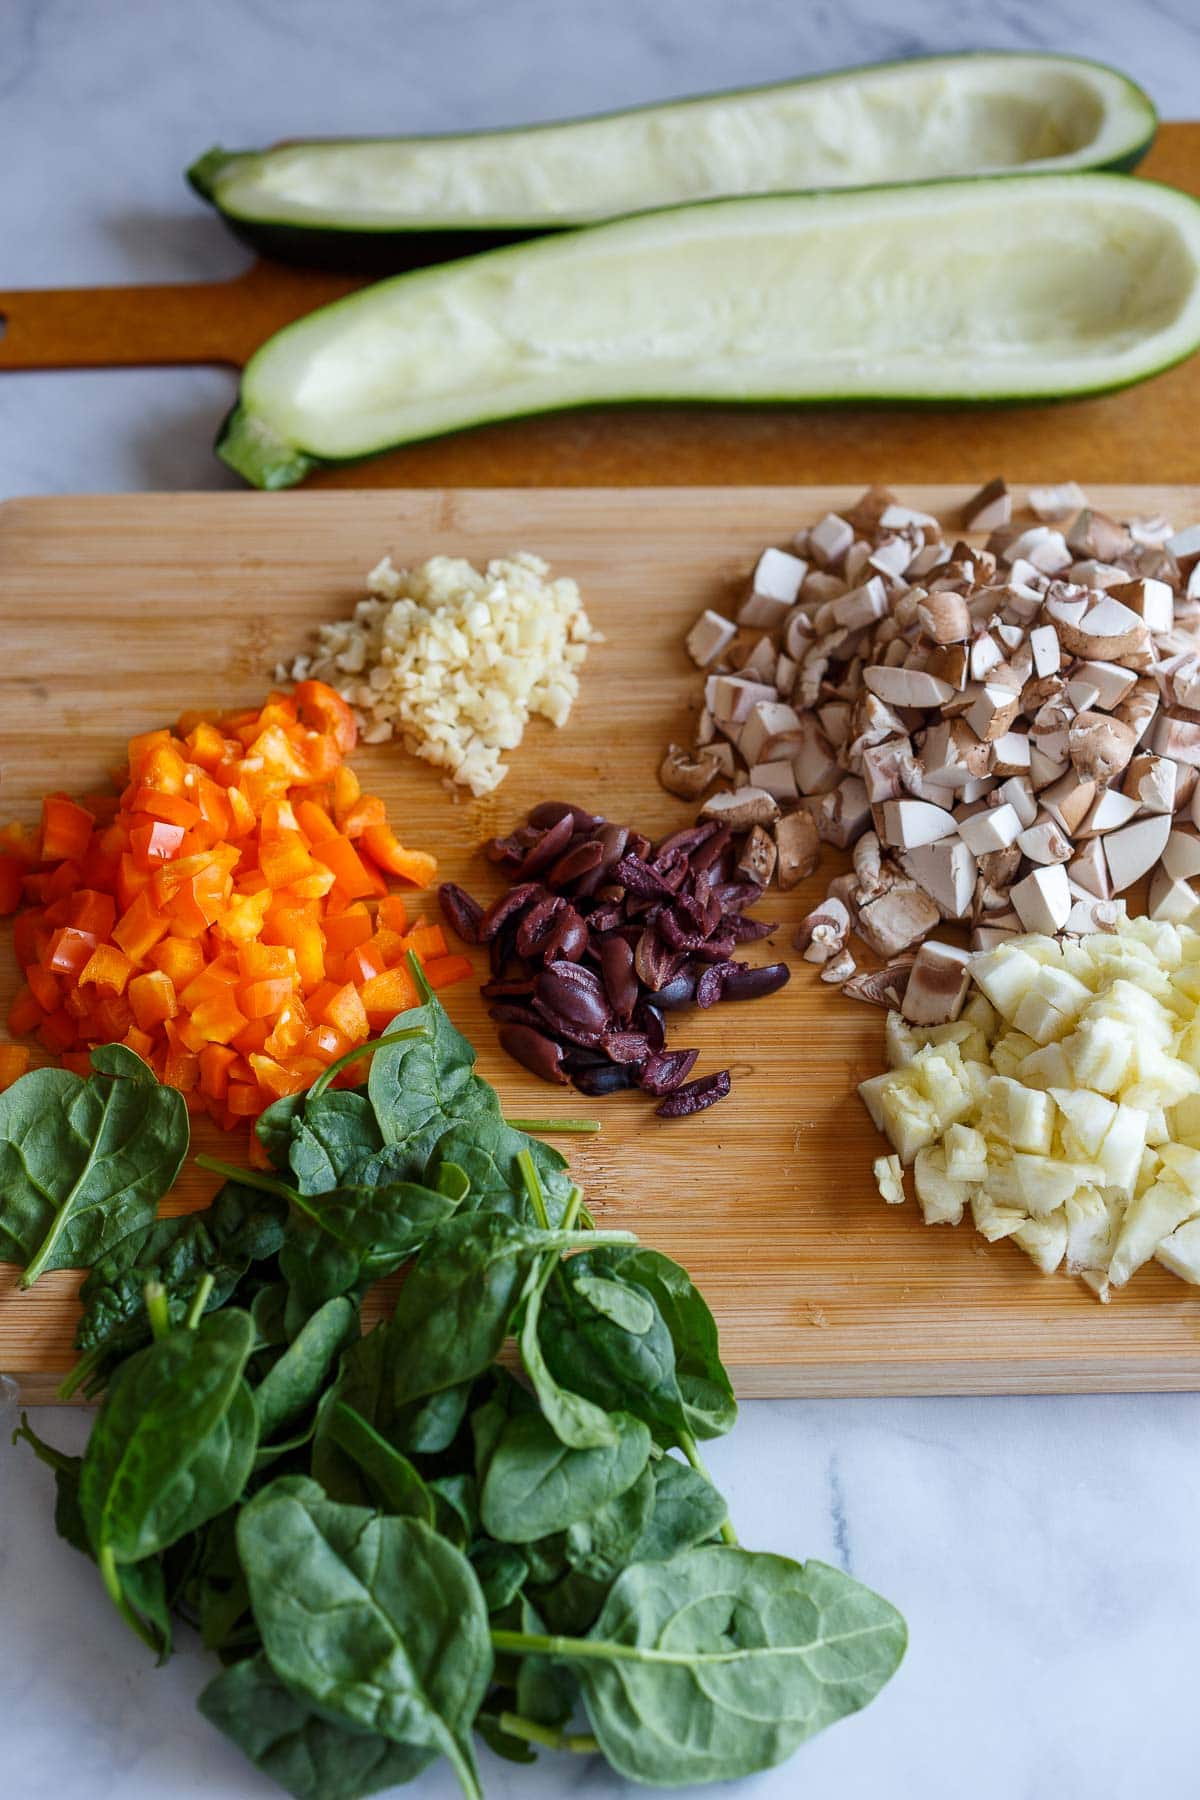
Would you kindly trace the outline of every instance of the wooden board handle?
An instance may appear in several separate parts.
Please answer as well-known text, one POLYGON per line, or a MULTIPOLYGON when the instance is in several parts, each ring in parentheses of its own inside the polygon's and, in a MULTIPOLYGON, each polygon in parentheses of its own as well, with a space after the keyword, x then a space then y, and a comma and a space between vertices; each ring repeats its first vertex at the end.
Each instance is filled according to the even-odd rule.
POLYGON ((307 312, 362 285, 355 277, 257 263, 242 275, 225 282, 47 290, 19 290, 0 294, 0 316, 5 321, 0 341, 0 369, 24 370, 81 367, 214 363, 241 366, 268 335, 307 312))

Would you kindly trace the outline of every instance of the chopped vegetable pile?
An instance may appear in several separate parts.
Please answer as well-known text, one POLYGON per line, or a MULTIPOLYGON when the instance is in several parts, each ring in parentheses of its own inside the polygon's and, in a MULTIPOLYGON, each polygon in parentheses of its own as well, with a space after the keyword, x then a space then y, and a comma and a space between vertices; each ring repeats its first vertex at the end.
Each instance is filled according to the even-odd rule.
POLYGON ((903 1621, 889 1604, 835 1568, 742 1549, 696 1446, 731 1429, 737 1410, 709 1309, 682 1267, 621 1231, 596 1230, 561 1155, 513 1126, 412 959, 420 1003, 392 1021, 372 1051, 366 1085, 281 1097, 257 1124, 270 1174, 200 1160, 228 1177, 206 1212, 156 1220, 153 1210, 187 1148, 187 1109, 121 1044, 95 1051, 90 1077, 39 1069, 0 1097, 0 1162, 31 1132, 52 1146, 68 1102, 96 1148, 87 1194, 0 1191, 6 1254, 40 1267, 87 1264, 77 1367, 63 1389, 105 1395, 83 1457, 67 1456, 18 1428, 56 1477, 59 1534, 95 1563, 117 1610, 161 1661, 170 1654, 175 1619, 188 1621, 225 1666, 200 1696, 200 1710, 268 1776, 301 1800, 350 1800, 411 1779, 443 1754, 468 1797, 481 1795, 473 1733, 510 1760, 531 1762, 538 1748, 603 1755, 622 1776, 660 1786, 726 1780, 780 1763, 814 1732, 867 1704, 895 1671, 906 1647, 903 1621), (360 1306, 367 1286, 417 1254, 392 1316, 362 1336, 360 1306), (110 1149, 122 1142, 142 1184, 136 1197, 120 1193, 110 1149), (496 1361, 508 1334, 519 1339, 522 1379, 496 1361))
POLYGON ((969 1206, 977 1230, 991 1242, 1010 1236, 1047 1274, 1062 1266, 1081 1277, 1104 1300, 1152 1257, 1186 1281, 1200 1284, 1200 931, 1138 918, 1074 943, 1030 935, 971 958, 970 973, 977 990, 956 1022, 920 1029, 891 1011, 887 1027, 891 1072, 863 1081, 859 1090, 877 1127, 885 1132, 899 1155, 878 1159, 875 1175, 884 1200, 904 1200, 902 1164, 914 1163, 916 1191, 926 1223, 958 1223, 969 1206))
MULTIPOLYGON (((466 959, 449 953, 439 924, 410 926, 402 897, 388 892, 387 875, 426 887, 437 872, 432 856, 403 848, 390 827, 382 800, 365 794, 344 760, 357 741, 353 714, 337 693, 318 681, 304 681, 291 697, 272 693, 262 708, 223 715, 186 714, 176 726, 132 737, 116 795, 47 796, 38 833, 13 825, 0 832, 0 912, 15 913, 14 943, 25 980, 7 1016, 11 1032, 32 1034, 69 1068, 87 1073, 89 1046, 121 1042, 228 1130, 255 1116, 277 1098, 300 1090, 417 996, 404 957, 416 951, 436 989, 472 973, 466 959)), ((22 1073, 28 1052, 9 1046, 0 1051, 0 1086, 22 1073)))

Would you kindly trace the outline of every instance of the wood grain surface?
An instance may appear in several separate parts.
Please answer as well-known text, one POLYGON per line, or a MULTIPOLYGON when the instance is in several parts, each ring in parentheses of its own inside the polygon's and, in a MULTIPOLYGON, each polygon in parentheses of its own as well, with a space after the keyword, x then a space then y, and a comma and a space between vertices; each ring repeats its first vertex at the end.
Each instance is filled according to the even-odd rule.
MULTIPOLYGON (((362 591, 363 574, 386 549, 400 562, 447 550, 474 558, 533 548, 580 581, 592 619, 607 639, 592 652, 575 716, 562 733, 535 721, 499 792, 484 801, 452 800, 429 768, 389 745, 360 753, 363 783, 384 794, 406 840, 437 852, 443 874, 487 895, 498 885, 475 846, 544 797, 567 797, 656 833, 686 821, 689 809, 660 790, 654 774, 665 740, 687 736, 700 681, 681 648, 681 635, 701 607, 729 605, 761 545, 782 540, 853 491, 771 489, 488 491, 88 498, 13 501, 0 510, 0 812, 31 817, 44 790, 94 788, 120 756, 125 739, 190 707, 246 704, 262 696, 275 661, 303 647, 315 623, 348 610, 362 591)), ((793 960, 791 985, 769 1000, 677 1018, 672 1040, 701 1047, 700 1070, 732 1067, 732 1098, 693 1121, 659 1122, 641 1096, 595 1101, 539 1083, 500 1056, 479 996, 463 984, 447 1000, 512 1116, 591 1114, 604 1120, 599 1138, 563 1140, 599 1218, 628 1226, 690 1266, 720 1318, 725 1353, 742 1394, 842 1394, 1192 1388, 1200 1376, 1200 1296, 1154 1265, 1106 1308, 1068 1277, 1042 1277, 1012 1243, 986 1244, 967 1229, 925 1228, 913 1203, 888 1209, 875 1196, 869 1166, 881 1149, 853 1087, 881 1066, 883 1016, 827 990, 790 947, 790 928, 821 895, 838 859, 829 851, 823 872, 795 894, 768 899, 781 930, 753 954, 793 960)), ((30 1398, 46 1396, 69 1363, 78 1275, 60 1271, 20 1294, 14 1269, 0 1266, 0 1368, 16 1372, 30 1398)), ((1179 523, 1200 516, 1200 489, 1093 489, 1093 499, 1120 512, 1164 510, 1179 523)), ((172 1211, 202 1203, 213 1180, 189 1169, 167 1206, 172 1211)), ((900 489, 914 504, 942 511, 962 494, 920 487, 900 489)), ((8 933, 0 932, 0 1007, 17 981, 8 933)), ((215 1149, 218 1133, 198 1127, 194 1147, 215 1149)))
MULTIPOLYGON (((1183 482, 1200 480, 1200 356, 1119 395, 1035 407, 937 408, 606 408, 489 426, 318 473, 309 485, 340 488, 385 487, 864 483, 872 475, 897 482, 981 482, 1002 468, 1031 480, 1183 482)), ((362 284, 354 278, 260 262, 235 280, 218 283, 0 293, 0 370, 192 362, 244 363, 257 345, 282 325, 362 284)), ((1139 174, 1200 195, 1200 123, 1165 123, 1139 174)))

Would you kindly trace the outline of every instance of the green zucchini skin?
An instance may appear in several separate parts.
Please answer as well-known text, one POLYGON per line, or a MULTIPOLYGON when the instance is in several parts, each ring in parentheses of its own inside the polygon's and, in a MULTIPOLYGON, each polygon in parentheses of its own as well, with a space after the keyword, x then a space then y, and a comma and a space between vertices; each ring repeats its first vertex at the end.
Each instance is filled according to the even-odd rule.
MULTIPOLYGON (((201 155, 186 172, 193 190, 219 212, 231 233, 256 253, 275 260, 354 273, 377 274, 396 273, 599 222, 581 201, 578 216, 481 217, 478 223, 413 219, 363 226, 332 211, 308 221, 272 216, 268 203, 246 212, 222 200, 222 177, 249 154, 270 159, 274 152, 229 152, 217 147, 201 155)), ((374 140, 342 140, 350 152, 359 143, 367 153, 378 145, 433 147, 476 141, 498 147, 526 138, 530 155, 536 157, 539 137, 565 128, 639 120, 644 115, 680 116, 709 102, 754 101, 897 71, 934 65, 974 72, 982 62, 999 67, 1017 61, 1090 74, 1118 83, 1125 116, 1121 139, 1094 156, 1072 152, 1060 159, 1065 171, 1131 172, 1154 142, 1158 120, 1151 98, 1130 79, 1094 60, 1054 53, 981 51, 887 62, 797 80, 658 103, 573 120, 452 135, 374 140)), ((954 179, 974 179, 1021 172, 1022 164, 1004 168, 961 169, 954 179)), ((703 200, 680 194, 646 202, 648 211, 703 200)), ((891 185, 925 184, 931 177, 898 167, 891 185)), ((829 182, 807 188, 785 180, 779 186, 785 191, 828 191, 829 182)), ((733 181, 727 190, 703 198, 730 197, 743 191, 733 181)), ((858 183, 848 180, 837 187, 879 186, 879 177, 858 183)), ((280 146, 277 154, 306 147, 303 140, 280 146)), ((633 209, 625 205, 608 216, 623 216, 633 209)))
POLYGON ((399 276, 358 291, 286 327, 260 348, 243 373, 240 400, 220 431, 217 454, 250 483, 266 489, 293 485, 321 463, 349 463, 389 448, 494 421, 587 407, 639 404, 941 405, 1042 402, 1107 392, 1147 378, 1192 354, 1200 342, 1200 201, 1159 184, 1110 175, 1032 176, 818 195, 764 196, 667 209, 399 276), (965 247, 970 253, 963 276, 947 282, 965 247), (982 232, 993 254, 977 255, 982 232), (880 267, 893 279, 876 290, 880 267))

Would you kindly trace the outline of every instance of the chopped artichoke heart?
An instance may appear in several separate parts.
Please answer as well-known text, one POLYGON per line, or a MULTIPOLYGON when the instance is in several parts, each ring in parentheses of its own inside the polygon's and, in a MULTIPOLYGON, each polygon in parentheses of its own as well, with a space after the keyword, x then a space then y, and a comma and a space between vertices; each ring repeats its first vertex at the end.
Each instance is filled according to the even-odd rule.
POLYGON ((877 1188, 882 1199, 889 1204, 900 1204, 905 1200, 904 1181, 904 1171, 898 1155, 877 1157, 873 1164, 873 1172, 877 1188))
POLYGON ((1180 1278, 1191 1283, 1200 1285, 1200 1217, 1189 1221, 1180 1226, 1159 1244, 1155 1252, 1155 1258, 1166 1268, 1180 1278))
POLYGON ((1032 1259, 1041 1272, 1048 1274, 1053 1273, 1062 1261, 1067 1248, 1068 1228, 1065 1218, 1052 1216, 1032 1219, 1013 1233, 1014 1240, 1032 1259))

